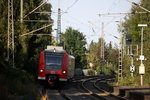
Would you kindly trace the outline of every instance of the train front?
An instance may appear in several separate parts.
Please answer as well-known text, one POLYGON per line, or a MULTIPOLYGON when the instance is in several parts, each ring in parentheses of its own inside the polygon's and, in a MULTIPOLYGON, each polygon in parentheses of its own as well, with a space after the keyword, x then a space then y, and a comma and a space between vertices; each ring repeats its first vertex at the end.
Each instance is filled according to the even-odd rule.
POLYGON ((68 61, 67 63, 68 59, 67 61, 68 57, 68 54, 61 48, 50 46, 52 47, 50 47, 47 49, 41 52, 40 57, 40 59, 38 71, 38 80, 42 80, 49 84, 50 85, 54 85, 59 81, 67 81, 67 71, 68 61))

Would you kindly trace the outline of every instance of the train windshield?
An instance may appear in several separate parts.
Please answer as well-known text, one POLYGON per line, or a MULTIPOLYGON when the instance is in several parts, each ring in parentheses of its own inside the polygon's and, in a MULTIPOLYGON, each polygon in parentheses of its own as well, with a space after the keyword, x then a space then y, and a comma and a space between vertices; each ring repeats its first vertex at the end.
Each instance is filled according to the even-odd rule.
POLYGON ((45 55, 45 61, 46 69, 49 70, 53 70, 58 71, 56 70, 61 70, 63 58, 63 53, 58 53, 50 52, 46 52, 45 55))

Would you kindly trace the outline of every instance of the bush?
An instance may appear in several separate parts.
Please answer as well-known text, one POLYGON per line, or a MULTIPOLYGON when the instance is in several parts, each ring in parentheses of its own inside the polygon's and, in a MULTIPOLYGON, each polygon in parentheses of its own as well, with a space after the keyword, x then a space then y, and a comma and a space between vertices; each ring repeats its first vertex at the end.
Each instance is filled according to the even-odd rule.
POLYGON ((133 78, 130 74, 131 73, 124 75, 122 79, 123 80, 119 82, 119 85, 126 86, 139 86, 140 84, 140 78, 139 80, 140 77, 139 74, 134 74, 133 78), (138 75, 139 77, 137 77, 138 75))
POLYGON ((4 72, 0 74, 0 100, 14 100, 20 97, 21 97, 23 98, 20 100, 24 100, 23 99, 26 98, 26 100, 30 100, 31 98, 35 98, 31 100, 35 100, 39 99, 39 95, 37 91, 38 91, 37 87, 35 83, 34 78, 24 71, 23 70, 15 69, 8 67, 7 67, 2 71, 4 72))
POLYGON ((93 70, 88 70, 88 72, 87 72, 89 76, 94 76, 95 75, 95 71, 93 70))
POLYGON ((108 63, 100 67, 96 67, 96 72, 99 74, 105 74, 106 75, 115 74, 114 70, 113 72, 114 68, 113 70, 114 66, 110 63, 108 63))

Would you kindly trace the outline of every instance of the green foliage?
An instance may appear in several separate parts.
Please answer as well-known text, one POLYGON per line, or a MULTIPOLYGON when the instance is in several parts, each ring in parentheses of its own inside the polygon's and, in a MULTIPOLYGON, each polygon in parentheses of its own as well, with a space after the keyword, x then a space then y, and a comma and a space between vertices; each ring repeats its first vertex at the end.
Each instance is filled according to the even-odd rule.
MULTIPOLYGON (((14 21, 15 47, 15 67, 19 68, 20 69, 24 69, 31 73, 31 74, 35 75, 38 63, 39 54, 46 46, 51 44, 51 36, 34 36, 30 35, 20 36, 21 35, 37 29, 46 25, 50 24, 54 23, 53 22, 50 15, 46 14, 37 14, 33 13, 23 19, 25 20, 48 20, 52 22, 45 23, 33 22, 35 23, 27 22, 20 23, 20 0, 14 0, 14 21)), ((1 23, 0 30, 0 48, 1 46, 0 52, 1 56, 0 61, 0 65, 6 66, 5 65, 7 54, 7 28, 8 18, 7 20, 8 13, 7 9, 8 1, 2 0, 1 0, 0 5, 0 14, 1 12, 0 19, 0 25, 1 23)), ((35 8, 41 4, 44 0, 29 0, 23 2, 23 13, 24 17, 26 15, 35 8)), ((51 12, 51 4, 49 3, 45 3, 43 6, 36 10, 37 11, 46 11, 51 12)), ((41 33, 47 34, 51 34, 52 29, 51 25, 50 27, 46 28, 43 29, 32 34, 43 34, 41 33)))
MULTIPOLYGON (((99 62, 100 60, 99 55, 100 55, 98 50, 99 50, 97 43, 95 43, 92 41, 89 47, 89 49, 87 57, 88 62, 92 64, 93 69, 95 69, 99 66, 99 62)), ((90 67, 90 66, 89 65, 89 67, 90 67)))
POLYGON ((40 98, 39 95, 37 88, 34 81, 33 77, 26 72, 25 71, 21 71, 18 69, 14 69, 10 67, 5 67, 5 69, 3 69, 3 73, 0 74, 0 99, 3 100, 18 100, 16 99, 20 97, 18 96, 22 96, 22 98, 29 98, 27 99, 35 98, 32 100, 36 100, 40 98))
POLYGON ((104 50, 105 59, 104 57, 105 61, 102 61, 100 56, 101 52, 101 41, 100 43, 101 39, 100 38, 98 43, 95 43, 92 41, 89 47, 89 49, 87 57, 88 62, 92 64, 92 66, 89 65, 89 69, 91 66, 91 68, 96 70, 97 74, 103 73, 106 74, 110 74, 114 73, 117 68, 118 61, 119 60, 115 58, 118 58, 118 49, 114 47, 112 47, 111 41, 109 44, 105 44, 105 52, 104 50))
POLYGON ((63 35, 62 33, 62 41, 64 45, 66 51, 72 55, 75 56, 75 64, 76 68, 85 68, 86 66, 87 61, 86 60, 86 46, 85 48, 86 42, 85 37, 82 33, 77 30, 75 30, 70 27, 69 27, 63 35))
POLYGON ((96 70, 97 74, 105 74, 106 75, 115 74, 115 69, 113 68, 117 67, 112 65, 114 64, 110 63, 107 62, 107 64, 103 63, 103 67, 101 64, 102 67, 96 67, 96 70))
MULTIPOLYGON (((132 44, 140 45, 138 46, 140 47, 141 37, 141 27, 138 27, 138 24, 146 24, 149 26, 146 28, 144 28, 144 55, 147 59, 147 60, 143 62, 145 66, 146 70, 144 77, 144 85, 149 85, 150 74, 148 73, 150 73, 150 69, 149 64, 150 66, 149 57, 150 59, 150 54, 149 49, 150 51, 150 44, 149 46, 150 38, 149 40, 150 34, 150 27, 149 29, 150 23, 150 14, 148 13, 144 14, 139 14, 127 15, 129 16, 125 18, 125 22, 123 23, 122 24, 122 29, 121 31, 126 34, 131 34, 133 39, 132 44)), ((140 64, 140 62, 135 59, 137 58, 136 56, 134 60, 134 64, 136 67, 136 73, 135 80, 134 78, 131 82, 131 80, 126 80, 127 85, 129 81, 129 83, 135 83, 136 86, 137 81, 140 77, 138 73, 139 72, 138 68, 140 64)), ((125 77, 123 79, 131 77, 129 76, 130 77, 127 76, 130 72, 126 70, 129 70, 129 66, 130 60, 126 61, 128 60, 123 60, 124 63, 127 63, 123 65, 125 66, 124 67, 125 77), (127 64, 128 63, 128 66, 127 64)), ((145 8, 148 9, 150 9, 150 4, 149 0, 141 0, 141 4, 140 5, 145 8)), ((135 11, 139 12, 143 12, 143 10, 136 6, 132 6, 131 12, 135 12, 135 11)), ((140 52, 140 48, 139 49, 139 54, 140 52)))
POLYGON ((94 76, 95 75, 95 71, 93 70, 88 70, 87 74, 90 76, 94 76))
MULTIPOLYGON (((51 15, 45 14, 37 14, 33 13, 23 19, 26 20, 48 20, 52 22, 43 23, 35 22, 34 23, 26 22, 20 23, 20 0, 13 0, 14 29, 15 51, 14 50, 15 56, 15 69, 12 69, 12 66, 10 66, 7 57, 7 39, 8 15, 8 0, 1 0, 0 5, 0 55, 1 53, 0 62, 0 99, 3 100, 15 100, 15 97, 19 96, 23 96, 24 98, 23 99, 29 100, 30 96, 37 97, 33 95, 39 95, 36 89, 36 87, 34 81, 35 80, 33 76, 32 75, 36 76, 38 63, 39 54, 47 45, 51 45, 51 36, 38 36, 26 35, 21 37, 20 35, 30 32, 39 28, 53 23, 52 18, 51 20, 51 15)), ((41 3, 46 0, 24 0, 23 9, 23 13, 24 17, 26 15, 35 8, 41 4, 41 3)), ((52 26, 50 26, 34 33, 32 34, 51 34, 52 28, 52 26)), ((37 11, 46 11, 51 12, 51 4, 46 2, 43 6, 36 10, 37 11)))

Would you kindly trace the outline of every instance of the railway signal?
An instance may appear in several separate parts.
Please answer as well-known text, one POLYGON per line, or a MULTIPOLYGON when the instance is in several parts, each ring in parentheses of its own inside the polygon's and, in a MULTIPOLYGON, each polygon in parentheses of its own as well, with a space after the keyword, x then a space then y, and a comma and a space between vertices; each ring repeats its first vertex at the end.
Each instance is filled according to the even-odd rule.
POLYGON ((135 67, 136 66, 132 65, 130 67, 130 72, 133 73, 135 72, 135 67))
POLYGON ((126 45, 131 45, 132 43, 132 36, 130 34, 126 34, 126 45))
POLYGON ((126 54, 131 58, 131 62, 130 69, 131 75, 133 78, 133 74, 135 71, 135 67, 133 63, 134 62, 133 57, 138 55, 138 45, 134 45, 130 44, 131 45, 126 45, 126 54))

